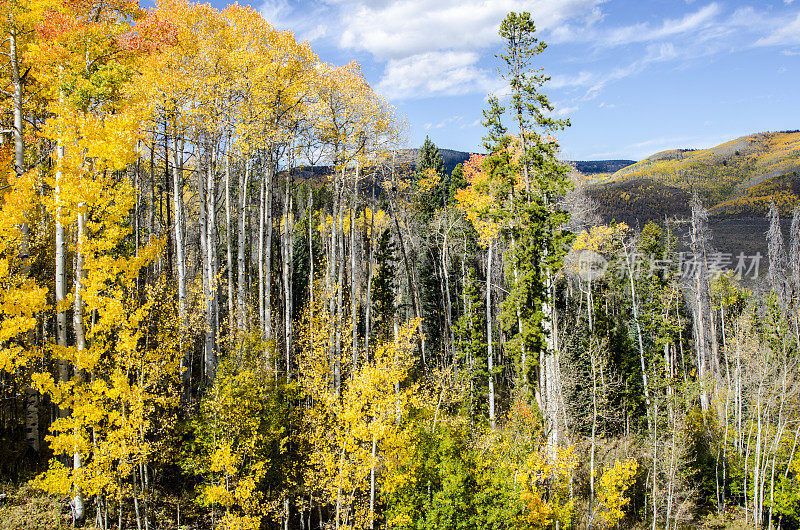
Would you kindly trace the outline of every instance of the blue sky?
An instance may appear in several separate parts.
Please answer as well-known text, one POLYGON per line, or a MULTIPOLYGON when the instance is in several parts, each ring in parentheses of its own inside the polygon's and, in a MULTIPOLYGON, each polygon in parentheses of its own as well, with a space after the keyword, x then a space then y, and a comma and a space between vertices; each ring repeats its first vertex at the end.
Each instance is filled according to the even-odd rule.
MULTIPOLYGON (((308 40, 323 61, 340 64, 357 59, 371 85, 390 102, 407 122, 407 143, 418 147, 428 134, 438 146, 469 151, 481 150, 482 127, 479 122, 487 93, 501 90, 494 55, 500 48, 497 27, 508 11, 531 11, 540 37, 550 45, 537 61, 553 79, 543 88, 556 106, 556 115, 570 118, 573 126, 559 135, 564 159, 582 160, 614 158, 638 159, 671 147, 708 147, 753 132, 800 128, 800 0, 759 0, 750 2, 689 0, 606 1, 602 0, 269 0, 254 6, 277 28, 293 30, 298 40, 308 40)), ((215 7, 224 7, 224 0, 213 0, 215 7)))

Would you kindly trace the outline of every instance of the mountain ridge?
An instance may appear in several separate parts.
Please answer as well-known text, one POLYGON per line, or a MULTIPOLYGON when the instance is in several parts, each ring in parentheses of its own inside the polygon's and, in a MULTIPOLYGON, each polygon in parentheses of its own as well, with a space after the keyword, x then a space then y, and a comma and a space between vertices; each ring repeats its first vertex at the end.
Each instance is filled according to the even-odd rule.
POLYGON ((731 216, 760 216, 765 214, 773 199, 783 215, 789 214, 800 202, 800 131, 782 131, 757 133, 740 137, 707 149, 675 149, 658 152, 633 164, 620 169, 604 179, 586 182, 588 193, 600 203, 601 215, 607 219, 643 221, 667 217, 684 217, 688 212, 688 197, 696 190, 712 214, 731 216))

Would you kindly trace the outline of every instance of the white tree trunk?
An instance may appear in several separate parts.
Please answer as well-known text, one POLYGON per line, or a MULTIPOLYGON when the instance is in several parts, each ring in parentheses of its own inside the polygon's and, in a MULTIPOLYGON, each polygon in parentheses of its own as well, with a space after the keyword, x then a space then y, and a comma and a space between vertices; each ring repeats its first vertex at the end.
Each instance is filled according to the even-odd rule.
MULTIPOLYGON (((307 208, 308 214, 308 244, 309 266, 309 282, 308 286, 309 292, 309 301, 310 307, 314 307, 314 266, 313 243, 313 190, 311 183, 309 181, 308 186, 307 208)), ((312 167, 312 176, 313 174, 313 165, 312 167)))
MULTIPOLYGON (((365 307, 365 355, 369 355, 369 346, 371 331, 371 320, 372 316, 371 309, 371 290, 375 264, 374 263, 374 255, 376 239, 374 218, 376 213, 372 210, 370 217, 369 240, 369 254, 367 266, 367 283, 365 307)), ((366 215, 366 206, 365 213, 366 215)))
MULTIPOLYGON (((23 88, 20 76, 19 56, 17 50, 17 31, 12 22, 12 26, 9 32, 9 55, 11 68, 13 91, 13 130, 15 159, 15 173, 18 179, 25 173, 24 155, 25 148, 24 137, 23 104, 23 88)), ((38 393, 31 385, 27 385, 25 391, 25 426, 27 446, 35 454, 39 454, 38 393)), ((23 223, 19 226, 22 237, 20 244, 19 254, 22 276, 26 277, 30 275, 29 242, 29 223, 23 223)), ((25 339, 28 346, 33 345, 33 335, 30 331, 25 339)))
POLYGON ((264 266, 264 323, 265 335, 268 340, 273 338, 272 323, 272 284, 271 280, 272 264, 273 230, 272 207, 273 198, 272 193, 275 163, 272 159, 272 153, 267 158, 267 166, 265 188, 265 210, 264 208, 266 237, 265 243, 264 266))
POLYGON ((287 172, 284 205, 284 225, 282 250, 284 293, 284 329, 285 347, 286 379, 288 384, 290 379, 293 326, 292 318, 293 304, 292 281, 292 259, 293 227, 293 203, 291 179, 291 168, 287 172))
POLYGON ((355 371, 358 365, 357 318, 357 305, 358 299, 356 291, 356 231, 355 227, 356 217, 356 211, 359 193, 360 164, 356 163, 356 173, 353 190, 353 199, 351 207, 350 224, 350 291, 351 313, 351 322, 352 328, 351 332, 352 368, 355 371))
MULTIPOLYGON (((85 259, 83 250, 85 238, 85 228, 86 212, 79 212, 77 216, 77 232, 76 259, 74 283, 73 329, 75 337, 75 348, 79 357, 86 347, 84 321, 83 317, 84 305, 82 294, 82 283, 84 276, 84 267, 85 259)), ((82 489, 75 487, 72 502, 73 514, 76 522, 82 522, 85 517, 82 489)), ((76 442, 73 454, 73 470, 77 472, 82 466, 82 459, 76 442)), ((76 365, 75 370, 75 382, 81 382, 81 370, 76 365)), ((85 205, 80 204, 79 210, 85 205)), ((76 441, 78 437, 76 432, 76 441)))
POLYGON ((234 284, 232 247, 233 245, 232 208, 230 190, 231 183, 230 166, 230 154, 226 152, 225 159, 225 206, 226 224, 225 228, 226 236, 226 262, 227 284, 227 310, 228 330, 234 329, 235 314, 234 309, 234 284))
POLYGON ((210 247, 208 241, 209 226, 206 184, 203 171, 210 172, 210 160, 205 160, 205 166, 197 175, 197 186, 199 201, 199 221, 202 289, 205 306, 204 314, 205 318, 203 330, 203 374, 207 381, 211 376, 209 363, 213 346, 211 341, 212 323, 211 280, 210 247))
MULTIPOLYGON (((176 271, 178 283, 178 296, 179 318, 182 330, 180 334, 182 336, 188 326, 188 317, 186 303, 186 275, 184 253, 183 226, 184 219, 183 208, 183 142, 179 143, 177 136, 174 136, 172 153, 173 157, 173 195, 175 251, 176 271)), ((184 388, 184 396, 188 398, 191 388, 191 361, 190 352, 186 351, 181 359, 181 364, 180 368, 182 384, 184 388)))
POLYGON ((491 295, 492 289, 492 266, 494 250, 494 241, 491 241, 487 253, 486 293, 486 311, 487 333, 487 366, 488 370, 489 400, 488 409, 490 425, 494 430, 495 424, 495 401, 493 352, 492 327, 491 295))
POLYGON ((213 381, 216 369, 217 361, 216 343, 218 314, 218 295, 216 229, 216 196, 215 175, 213 155, 209 155, 206 170, 207 180, 205 209, 207 213, 206 220, 206 264, 208 281, 206 321, 207 330, 206 341, 205 372, 209 382, 213 381))
POLYGON ((250 170, 250 163, 245 163, 244 171, 239 173, 239 196, 237 217, 238 221, 237 248, 237 266, 238 270, 237 279, 237 326, 239 331, 242 332, 246 329, 246 298, 245 293, 247 282, 245 276, 245 258, 246 236, 247 204, 247 190, 249 182, 250 170))
MULTIPOLYGON (((265 276, 264 263, 265 221, 266 199, 266 182, 262 179, 259 186, 259 219, 258 242, 258 257, 257 261, 258 271, 258 295, 259 323, 261 335, 261 340, 266 344, 267 336, 267 331, 265 319, 265 276)), ((268 364, 268 353, 265 346, 265 359, 268 364)), ((267 363, 267 369, 269 368, 267 363)))

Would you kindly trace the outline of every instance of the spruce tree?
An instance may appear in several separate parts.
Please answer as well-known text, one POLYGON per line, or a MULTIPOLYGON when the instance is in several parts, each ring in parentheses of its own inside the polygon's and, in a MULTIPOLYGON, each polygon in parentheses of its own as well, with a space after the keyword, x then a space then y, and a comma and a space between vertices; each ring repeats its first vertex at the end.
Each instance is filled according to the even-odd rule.
POLYGON ((380 234, 375 252, 376 270, 373 280, 371 297, 372 309, 375 320, 375 329, 379 337, 385 337, 391 328, 395 310, 395 296, 397 269, 396 264, 395 245, 391 238, 391 232, 388 228, 380 234))
MULTIPOLYGON (((553 299, 553 278, 567 251, 572 235, 562 228, 570 216, 556 203, 569 189, 570 183, 566 177, 568 168, 557 160, 558 145, 551 134, 569 125, 568 121, 552 119, 548 113, 554 109, 546 96, 538 90, 550 78, 532 65, 533 58, 545 49, 546 45, 535 36, 536 28, 528 12, 520 14, 511 12, 501 24, 500 35, 505 43, 505 51, 499 57, 505 63, 501 72, 512 90, 508 109, 502 107, 496 97, 490 97, 484 124, 490 130, 484 142, 489 154, 485 160, 485 169, 500 186, 502 207, 496 213, 508 245, 506 253, 509 293, 502 305, 501 322, 511 338, 506 348, 517 360, 520 385, 524 391, 528 390, 529 373, 534 367, 541 353, 547 353, 554 349, 554 337, 550 322, 553 299), (514 125, 516 135, 510 135, 502 120, 509 115, 514 125)), ((540 366, 539 384, 543 387, 546 370, 540 366)), ((546 397, 540 396, 540 406, 546 406, 546 397)), ((545 411, 547 416, 553 415, 552 411, 545 411)))
POLYGON ((419 153, 419 160, 416 168, 419 175, 427 169, 433 169, 438 175, 442 175, 444 172, 444 162, 438 148, 431 140, 427 135, 419 153))
POLYGON ((421 190, 418 197, 420 214, 426 222, 430 220, 437 209, 447 206, 450 196, 450 175, 446 174, 443 159, 437 146, 427 136, 420 150, 416 168, 415 181, 419 186, 421 180, 432 178, 436 179, 436 184, 429 189, 421 190))

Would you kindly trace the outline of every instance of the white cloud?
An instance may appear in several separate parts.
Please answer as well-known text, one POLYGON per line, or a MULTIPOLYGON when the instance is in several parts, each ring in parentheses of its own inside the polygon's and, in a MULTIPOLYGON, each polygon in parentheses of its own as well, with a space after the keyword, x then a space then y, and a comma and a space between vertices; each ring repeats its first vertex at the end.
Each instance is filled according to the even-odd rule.
POLYGON ((589 72, 582 71, 577 74, 571 75, 558 75, 560 74, 553 75, 547 86, 554 89, 578 87, 589 85, 596 79, 595 75, 589 72))
POLYGON ((287 0, 264 0, 260 10, 263 17, 272 24, 277 26, 291 14, 292 9, 287 0))
POLYGON ((309 42, 317 40, 327 35, 327 26, 323 24, 317 24, 317 25, 304 33, 301 38, 309 42))
POLYGON ((599 37, 599 45, 614 46, 660 40, 678 35, 696 31, 701 28, 713 25, 715 19, 721 10, 715 2, 693 13, 688 14, 679 19, 666 19, 657 28, 645 23, 621 27, 612 30, 599 37))
POLYGON ((341 47, 369 52, 378 59, 396 59, 431 51, 448 50, 473 50, 487 47, 499 42, 497 31, 502 20, 509 11, 528 11, 532 13, 538 30, 545 30, 553 28, 573 17, 584 16, 599 18, 603 15, 595 9, 604 0, 497 0, 493 1, 477 0, 443 0, 433 3, 428 0, 405 0, 379 3, 356 0, 344 0, 340 5, 348 7, 342 9, 344 26, 339 43, 341 47))
POLYGON ((546 89, 583 89, 585 100, 597 97, 609 83, 638 74, 654 63, 673 62, 714 55, 742 47, 745 36, 768 35, 757 42, 759 46, 800 43, 800 15, 788 25, 786 19, 748 6, 729 11, 716 2, 698 5, 685 15, 615 27, 608 27, 601 7, 608 0, 439 0, 435 3, 428 0, 316 0, 300 4, 294 0, 263 0, 262 13, 278 28, 295 30, 298 40, 319 41, 345 50, 368 53, 384 70, 376 88, 389 99, 398 99, 491 92, 502 98, 508 94, 508 87, 485 62, 501 42, 496 30, 508 11, 531 11, 540 35, 548 42, 564 42, 589 45, 589 54, 602 60, 604 50, 626 46, 625 59, 616 59, 605 69, 586 69, 571 73, 555 73, 546 89))
POLYGON ((566 106, 568 107, 559 108, 554 111, 557 116, 565 116, 573 113, 578 110, 579 110, 579 106, 566 106))
POLYGON ((476 66, 480 55, 474 52, 442 51, 422 53, 399 59, 388 60, 383 77, 376 88, 381 94, 390 99, 404 99, 437 95, 455 95, 489 90, 493 83, 492 75, 476 66))
POLYGON ((662 20, 659 24, 654 25, 646 22, 617 27, 607 28, 600 27, 595 23, 604 19, 601 17, 587 17, 581 25, 575 26, 568 24, 562 24, 552 30, 548 36, 548 40, 555 43, 574 42, 590 42, 596 47, 613 47, 637 43, 644 43, 662 40, 684 35, 700 32, 712 33, 717 32, 724 26, 718 19, 723 9, 716 3, 712 3, 680 18, 662 20))
POLYGON ((303 13, 298 13, 289 0, 263 0, 259 10, 262 16, 278 30, 288 30, 294 32, 298 41, 306 41, 311 42, 324 37, 328 34, 328 24, 330 20, 330 7, 324 3, 305 8, 303 13))
POLYGON ((760 39, 756 42, 756 46, 789 45, 800 43, 800 13, 794 20, 787 24, 775 30, 769 35, 760 39))
POLYGON ((593 73, 584 71, 572 76, 553 76, 547 88, 562 88, 571 89, 586 88, 583 100, 590 100, 596 98, 608 84, 642 72, 647 67, 652 64, 687 57, 686 53, 679 51, 671 42, 647 45, 645 55, 641 58, 629 63, 601 73, 593 73))
POLYGON ((435 124, 431 123, 426 124, 426 130, 435 129, 440 129, 451 126, 457 126, 461 123, 461 128, 465 127, 463 123, 464 119, 462 115, 454 115, 439 122, 435 124))
POLYGON ((279 29, 292 29, 300 40, 321 40, 343 49, 366 52, 379 62, 385 63, 385 70, 377 88, 387 97, 395 99, 476 92, 493 92, 502 97, 503 85, 495 74, 479 67, 479 58, 491 56, 486 50, 499 44, 498 27, 508 11, 530 11, 539 31, 555 31, 572 20, 579 20, 583 26, 591 26, 602 20, 604 15, 599 6, 608 0, 439 0, 434 3, 429 0, 319 0, 302 4, 302 10, 294 0, 262 0, 261 14, 279 29))

